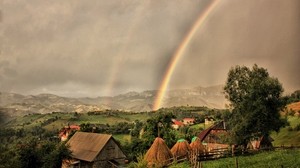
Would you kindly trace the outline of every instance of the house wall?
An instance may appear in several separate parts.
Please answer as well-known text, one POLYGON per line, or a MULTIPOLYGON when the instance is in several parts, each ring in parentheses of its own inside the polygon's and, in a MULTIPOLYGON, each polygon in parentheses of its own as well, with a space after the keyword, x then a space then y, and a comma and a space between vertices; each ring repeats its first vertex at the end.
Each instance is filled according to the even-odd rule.
POLYGON ((94 162, 94 166, 92 167, 112 167, 112 165, 106 161, 110 160, 113 160, 119 163, 120 164, 124 164, 125 160, 125 156, 126 157, 119 147, 115 142, 113 139, 110 139, 101 151, 99 155, 96 158, 94 162))
POLYGON ((228 134, 225 130, 211 130, 209 134, 207 135, 203 141, 203 142, 208 143, 221 143, 219 144, 223 143, 222 141, 224 137, 228 134))

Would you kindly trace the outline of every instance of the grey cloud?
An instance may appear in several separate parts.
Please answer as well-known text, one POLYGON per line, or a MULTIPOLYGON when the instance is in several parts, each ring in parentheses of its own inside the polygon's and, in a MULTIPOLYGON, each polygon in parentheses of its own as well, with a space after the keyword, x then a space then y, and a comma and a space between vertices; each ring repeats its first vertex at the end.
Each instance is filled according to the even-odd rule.
MULTIPOLYGON (((97 0, 81 1, 77 0, 55 1, 44 1, 32 0, 28 1, 8 0, 2 0, 2 29, 0 67, 0 75, 7 80, 1 80, 1 90, 12 91, 29 94, 34 94, 42 92, 49 92, 61 95, 76 96, 93 96, 120 93, 131 90, 140 90, 157 89, 162 79, 169 62, 176 49, 199 15, 211 1, 177 0, 171 2, 167 0, 160 1, 142 0, 119 0, 113 1, 97 0), (108 92, 107 87, 114 87, 108 92)), ((243 1, 233 0, 231 1, 222 1, 215 10, 208 17, 202 27, 198 30, 177 66, 170 84, 170 88, 191 87, 199 85, 210 85, 224 83, 227 72, 231 66, 238 64, 252 65, 256 63, 269 69, 271 74, 279 78, 288 89, 300 88, 300 81, 295 72, 299 72, 299 33, 300 28, 299 9, 299 1, 295 0, 287 1, 274 0, 258 1, 243 1)))

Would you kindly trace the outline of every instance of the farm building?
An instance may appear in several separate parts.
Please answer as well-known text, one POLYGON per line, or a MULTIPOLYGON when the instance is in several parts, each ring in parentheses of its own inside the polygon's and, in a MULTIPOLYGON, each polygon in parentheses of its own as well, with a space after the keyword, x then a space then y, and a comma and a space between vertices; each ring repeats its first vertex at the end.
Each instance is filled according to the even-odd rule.
POLYGON ((171 148, 171 152, 173 155, 175 159, 179 159, 186 158, 188 157, 191 151, 191 148, 189 144, 186 140, 182 139, 181 139, 179 140, 178 140, 176 144, 171 148))
POLYGON ((70 125, 66 126, 60 130, 59 135, 59 136, 61 140, 62 141, 66 141, 71 133, 74 131, 76 131, 80 130, 80 126, 76 125, 70 125))
POLYGON ((177 130, 181 127, 185 126, 184 125, 182 122, 174 119, 172 119, 173 124, 172 125, 173 128, 177 130))
POLYGON ((252 140, 248 143, 247 148, 256 150, 266 148, 271 148, 273 147, 272 142, 273 141, 275 141, 269 136, 263 136, 259 138, 256 138, 252 140))
POLYGON ((62 167, 67 168, 71 167, 75 168, 77 167, 84 168, 107 167, 116 167, 121 164, 124 164, 125 160, 125 155, 119 146, 111 135, 105 134, 90 133, 82 132, 76 132, 67 143, 67 145, 70 145, 70 149, 72 152, 72 160, 65 160, 62 167))
POLYGON ((183 121, 184 124, 187 125, 193 125, 195 123, 195 119, 193 118, 184 118, 183 121))
POLYGON ((224 148, 228 148, 230 144, 226 144, 224 141, 228 135, 228 133, 225 126, 225 122, 222 121, 215 124, 201 132, 198 136, 200 140, 206 147, 208 151, 216 149, 224 148))
POLYGON ((148 162, 148 166, 161 167, 165 166, 172 162, 173 155, 168 147, 165 143, 163 139, 159 137, 157 137, 147 152, 145 156, 145 160, 148 162))

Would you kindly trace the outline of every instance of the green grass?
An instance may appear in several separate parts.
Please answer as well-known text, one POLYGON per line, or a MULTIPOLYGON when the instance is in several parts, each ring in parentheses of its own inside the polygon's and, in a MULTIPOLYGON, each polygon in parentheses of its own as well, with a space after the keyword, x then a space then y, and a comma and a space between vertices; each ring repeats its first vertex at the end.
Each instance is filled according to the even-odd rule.
MULTIPOLYGON (((282 127, 278 133, 274 132, 271 135, 272 138, 274 139, 273 144, 275 146, 279 146, 283 145, 288 146, 294 145, 295 146, 300 146, 300 131, 293 130, 291 131, 288 130, 289 125, 288 127, 283 128, 282 127)), ((290 124, 290 127, 294 128, 297 124, 300 124, 300 118, 298 117, 294 117, 290 116, 289 115, 288 120, 290 124)))
POLYGON ((61 129, 63 127, 68 124, 77 124, 79 125, 83 123, 98 124, 108 124, 113 125, 122 122, 132 122, 136 120, 142 121, 146 121, 150 116, 149 114, 145 113, 131 114, 121 113, 110 115, 103 114, 99 115, 97 115, 79 114, 76 119, 73 113, 52 113, 48 114, 33 114, 24 116, 20 116, 11 121, 4 126, 7 127, 19 129, 18 128, 30 129, 35 126, 39 126, 45 121, 51 118, 57 118, 57 120, 48 124, 42 127, 50 131, 54 130, 53 131, 61 129))
MULTIPOLYGON (((281 150, 283 151, 278 151, 264 152, 249 156, 243 156, 237 157, 238 162, 238 166, 242 168, 265 168, 271 167, 271 168, 284 166, 282 167, 289 167, 294 168, 299 167, 300 163, 300 150, 281 150)), ((226 158, 213 161, 206 161, 202 162, 202 166, 205 168, 218 168, 235 167, 235 159, 237 158, 233 157, 235 158, 226 158)))
POLYGON ((189 127, 195 129, 202 129, 203 130, 210 127, 212 124, 206 125, 204 124, 206 123, 198 123, 200 124, 196 124, 189 127))
POLYGON ((127 142, 130 142, 131 140, 131 135, 127 134, 114 134, 113 137, 117 140, 123 145, 127 142))

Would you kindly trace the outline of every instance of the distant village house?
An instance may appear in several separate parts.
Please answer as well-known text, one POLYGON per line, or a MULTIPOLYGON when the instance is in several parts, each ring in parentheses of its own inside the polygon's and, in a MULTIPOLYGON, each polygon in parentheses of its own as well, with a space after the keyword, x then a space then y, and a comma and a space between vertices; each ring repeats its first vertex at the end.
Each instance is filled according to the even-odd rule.
POLYGON ((60 137, 61 141, 66 141, 71 133, 74 131, 76 131, 80 130, 80 126, 76 125, 70 125, 66 126, 60 130, 59 135, 59 139, 60 137))
POLYGON ((193 125, 195 123, 195 119, 193 118, 184 118, 183 120, 183 124, 186 125, 193 125))

